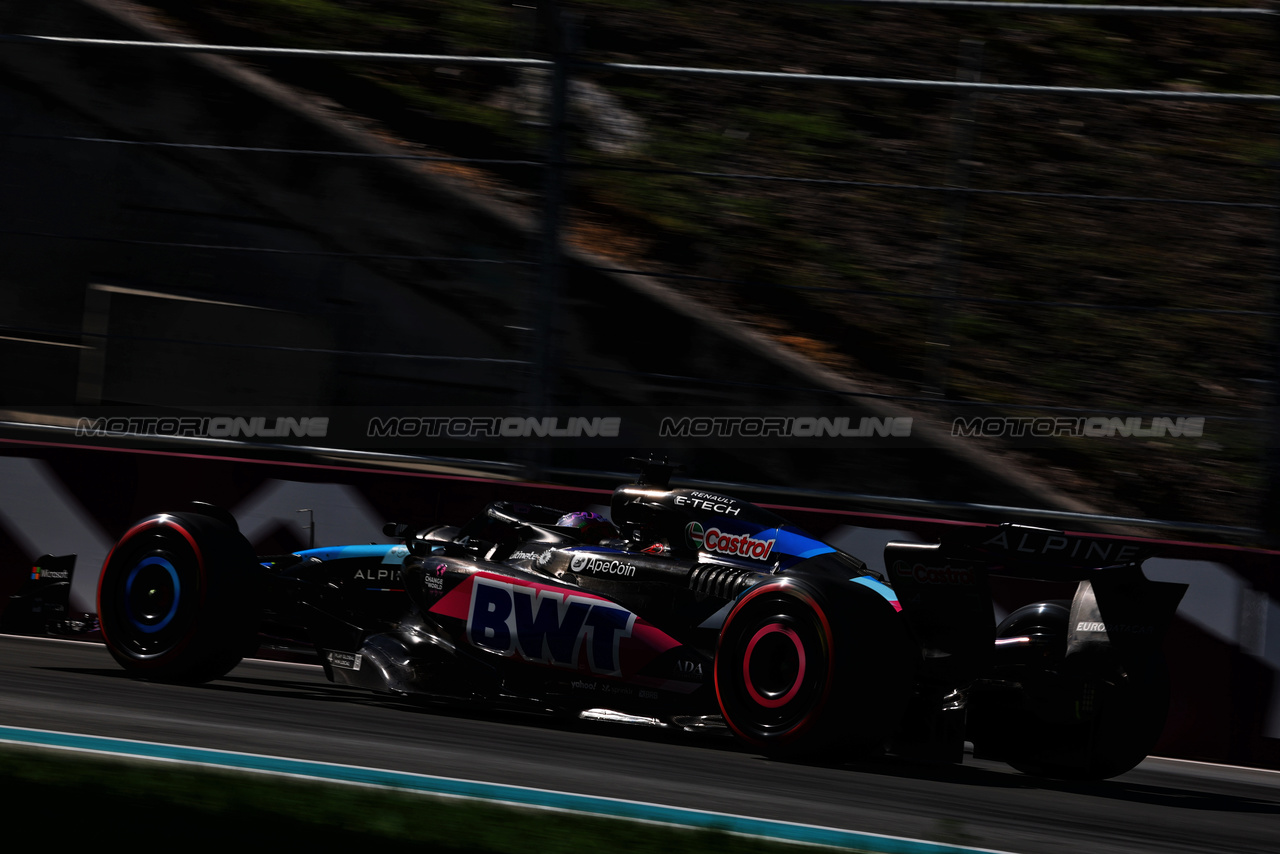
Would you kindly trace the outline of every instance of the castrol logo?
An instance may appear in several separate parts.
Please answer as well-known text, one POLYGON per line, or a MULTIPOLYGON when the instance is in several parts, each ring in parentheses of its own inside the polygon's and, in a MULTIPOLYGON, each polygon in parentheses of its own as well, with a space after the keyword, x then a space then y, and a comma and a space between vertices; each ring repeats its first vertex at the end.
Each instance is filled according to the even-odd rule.
POLYGON ((716 528, 708 528, 702 538, 702 546, 707 551, 720 554, 749 558, 762 561, 768 559, 776 541, 775 539, 763 540, 754 538, 749 535, 728 535, 716 528))

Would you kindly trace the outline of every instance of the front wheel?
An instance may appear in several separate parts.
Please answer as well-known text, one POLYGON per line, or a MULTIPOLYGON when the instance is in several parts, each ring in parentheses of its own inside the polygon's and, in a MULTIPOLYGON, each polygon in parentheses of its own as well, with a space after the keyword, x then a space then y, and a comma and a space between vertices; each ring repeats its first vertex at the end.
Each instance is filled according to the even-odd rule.
POLYGON ((715 691, 726 723, 745 743, 778 758, 804 758, 824 751, 853 752, 877 746, 900 720, 911 681, 911 657, 905 631, 898 615, 885 600, 861 586, 850 589, 792 579, 766 582, 748 591, 733 608, 722 629, 714 667, 715 691))
POLYGON ((111 655, 126 671, 158 681, 199 682, 216 678, 230 671, 256 644, 259 610, 259 569, 252 548, 240 533, 220 519, 193 513, 155 515, 138 522, 118 542, 106 559, 98 587, 98 614, 104 640, 111 655))

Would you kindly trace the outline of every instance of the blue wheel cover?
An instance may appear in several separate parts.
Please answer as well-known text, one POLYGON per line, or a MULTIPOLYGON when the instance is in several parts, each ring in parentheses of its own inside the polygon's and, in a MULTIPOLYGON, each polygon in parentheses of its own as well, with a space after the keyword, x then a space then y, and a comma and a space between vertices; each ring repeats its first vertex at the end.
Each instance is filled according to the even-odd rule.
POLYGON ((126 581, 124 603, 127 616, 133 627, 144 633, 155 633, 166 627, 176 614, 181 597, 181 586, 177 571, 167 559, 154 555, 141 561, 130 572, 126 581), (146 567, 156 565, 161 566, 169 575, 172 581, 174 592, 172 603, 167 613, 159 622, 152 624, 143 623, 134 613, 130 603, 135 580, 140 571, 146 567))

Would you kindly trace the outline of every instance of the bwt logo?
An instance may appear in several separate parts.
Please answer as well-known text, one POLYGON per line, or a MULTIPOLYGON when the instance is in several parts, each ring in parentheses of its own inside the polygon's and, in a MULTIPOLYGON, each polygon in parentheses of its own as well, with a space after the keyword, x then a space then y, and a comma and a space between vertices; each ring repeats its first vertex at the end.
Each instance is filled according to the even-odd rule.
POLYGON ((571 668, 577 667, 585 643, 589 669, 595 674, 621 676, 619 649, 620 641, 631 636, 636 615, 607 601, 493 580, 476 575, 474 579, 467 621, 467 638, 474 646, 535 663, 571 668))

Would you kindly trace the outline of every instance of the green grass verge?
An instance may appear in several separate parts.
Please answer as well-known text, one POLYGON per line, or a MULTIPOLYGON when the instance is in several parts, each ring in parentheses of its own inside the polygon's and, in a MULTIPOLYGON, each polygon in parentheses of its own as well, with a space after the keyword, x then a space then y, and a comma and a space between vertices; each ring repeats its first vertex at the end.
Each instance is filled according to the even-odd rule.
POLYGON ((252 773, 201 769, 173 764, 86 756, 26 748, 4 748, 0 750, 0 799, 14 808, 13 823, 32 832, 43 832, 54 847, 69 841, 68 830, 74 826, 76 837, 97 842, 134 838, 191 851, 224 851, 229 846, 251 845, 255 851, 277 846, 282 850, 378 850, 379 843, 405 843, 443 854, 581 854, 585 851, 607 851, 613 854, 725 853, 778 854, 810 848, 743 837, 713 830, 682 830, 671 827, 542 810, 516 808, 368 787, 324 783, 252 773))

